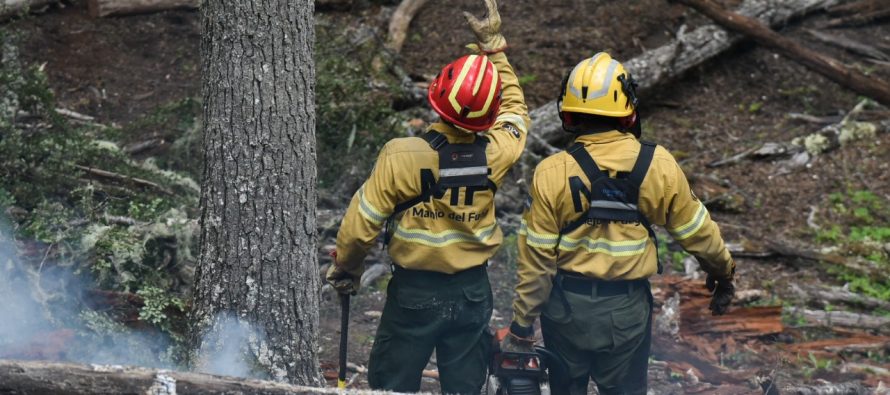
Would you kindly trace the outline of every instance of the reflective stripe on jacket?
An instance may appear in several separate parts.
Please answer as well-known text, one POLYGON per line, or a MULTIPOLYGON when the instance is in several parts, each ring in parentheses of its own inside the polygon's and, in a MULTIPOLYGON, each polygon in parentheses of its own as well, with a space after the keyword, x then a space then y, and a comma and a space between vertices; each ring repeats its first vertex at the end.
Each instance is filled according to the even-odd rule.
MULTIPOLYGON (((558 269, 579 273, 591 278, 607 280, 631 280, 651 277, 657 270, 657 251, 644 226, 637 224, 586 224, 560 237, 560 230, 587 211, 589 203, 580 187, 589 188, 590 184, 577 163, 568 153, 562 152, 545 159, 536 168, 530 192, 531 205, 524 215, 520 230, 517 297, 514 301, 514 320, 521 325, 530 326, 538 316, 542 305, 549 297, 553 277, 558 269), (575 202, 580 202, 582 211, 576 211, 575 202), (579 177, 571 187, 573 177, 579 177)), ((734 267, 732 259, 722 240, 717 224, 711 220, 706 208, 692 192, 685 176, 673 156, 659 145, 640 189, 639 209, 652 224, 665 227, 684 249, 699 258, 703 270, 720 278, 730 277, 734 267)), ((583 143, 600 168, 613 177, 618 173, 630 172, 640 151, 640 143, 630 134, 613 131, 580 136, 575 140, 583 143)))
MULTIPOLYGON (((487 189, 468 193, 467 188, 460 188, 456 201, 457 205, 452 206, 452 191, 448 190, 441 196, 407 209, 397 221, 388 248, 394 262, 405 268, 452 273, 480 265, 493 255, 504 238, 495 220, 493 192, 487 189)), ((337 238, 338 263, 350 272, 360 273, 362 261, 397 204, 407 201, 422 194, 422 173, 439 176, 438 155, 425 140, 417 137, 393 139, 384 146, 369 178, 353 197, 342 222, 337 238)), ((482 134, 490 140, 486 148, 487 164, 490 170, 489 178, 499 186, 510 168, 519 158, 524 148, 530 123, 524 97, 516 76, 505 55, 499 53, 488 56, 502 77, 502 102, 496 122, 490 130, 482 134)), ((445 135, 450 143, 468 143, 474 141, 475 136, 444 123, 435 123, 430 128, 445 135)))

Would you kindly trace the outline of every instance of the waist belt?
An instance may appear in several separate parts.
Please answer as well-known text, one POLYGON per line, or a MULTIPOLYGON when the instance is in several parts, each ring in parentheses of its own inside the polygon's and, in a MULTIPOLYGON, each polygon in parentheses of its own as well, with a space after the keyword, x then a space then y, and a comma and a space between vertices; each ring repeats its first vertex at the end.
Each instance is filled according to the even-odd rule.
POLYGON ((594 290, 596 296, 604 297, 622 295, 626 295, 635 290, 646 287, 647 279, 625 280, 616 280, 610 281, 590 278, 579 274, 560 270, 561 280, 561 288, 565 291, 585 295, 594 295, 594 290))
POLYGON ((408 281, 434 281, 436 280, 454 282, 469 281, 480 278, 481 275, 487 274, 486 270, 488 265, 487 261, 482 264, 468 269, 451 274, 425 270, 406 269, 396 264, 392 264, 392 269, 393 277, 398 277, 406 279, 408 281))

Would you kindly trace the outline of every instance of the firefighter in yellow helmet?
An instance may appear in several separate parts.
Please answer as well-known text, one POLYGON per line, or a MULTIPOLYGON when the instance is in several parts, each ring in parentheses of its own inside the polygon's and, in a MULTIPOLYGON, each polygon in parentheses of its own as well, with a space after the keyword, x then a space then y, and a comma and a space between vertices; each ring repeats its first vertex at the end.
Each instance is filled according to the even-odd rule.
POLYGON ((635 83, 629 72, 607 53, 599 53, 577 64, 565 78, 558 108, 565 130, 577 135, 569 150, 544 159, 536 168, 530 192, 530 202, 520 227, 518 276, 510 334, 501 345, 507 349, 528 349, 533 340, 533 322, 540 317, 545 347, 567 361, 569 377, 553 377, 553 393, 587 394, 588 379, 594 379, 600 394, 645 394, 647 390, 647 368, 651 334, 652 302, 648 278, 661 271, 653 225, 663 226, 684 249, 695 256, 708 276, 706 282, 713 295, 710 307, 714 314, 724 314, 733 296, 734 263, 721 238, 717 224, 710 219, 707 209, 693 193, 679 165, 666 149, 651 143, 638 141, 640 130, 635 83))
POLYGON ((382 230, 393 262, 393 276, 388 286, 386 302, 371 352, 369 364, 369 383, 372 388, 411 392, 419 391, 422 371, 435 349, 443 393, 456 394, 478 393, 485 379, 492 338, 488 326, 492 311, 492 295, 486 270, 487 262, 502 242, 503 236, 496 222, 494 203, 495 191, 523 151, 530 122, 524 98, 516 76, 504 53, 506 41, 499 32, 500 20, 495 0, 486 0, 489 16, 481 21, 465 13, 470 26, 478 38, 478 53, 462 57, 445 66, 428 88, 428 102, 441 118, 423 136, 393 139, 384 146, 369 178, 353 197, 338 233, 335 262, 327 274, 328 281, 341 293, 355 292, 363 271, 363 260, 382 230))

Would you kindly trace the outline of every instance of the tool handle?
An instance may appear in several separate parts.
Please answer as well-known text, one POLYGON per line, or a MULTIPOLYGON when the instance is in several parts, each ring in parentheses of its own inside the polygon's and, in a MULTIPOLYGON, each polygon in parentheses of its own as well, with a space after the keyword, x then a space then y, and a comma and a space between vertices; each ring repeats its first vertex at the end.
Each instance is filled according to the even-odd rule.
POLYGON ((339 356, 338 388, 346 388, 347 357, 347 345, 349 321, 350 299, 350 294, 340 294, 341 310, 341 322, 340 333, 339 356))

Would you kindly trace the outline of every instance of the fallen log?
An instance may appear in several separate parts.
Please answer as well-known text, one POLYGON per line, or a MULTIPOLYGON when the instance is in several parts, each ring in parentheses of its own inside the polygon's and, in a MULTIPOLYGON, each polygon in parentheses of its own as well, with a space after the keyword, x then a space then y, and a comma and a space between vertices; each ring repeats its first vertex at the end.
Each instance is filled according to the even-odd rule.
POLYGON ((773 49, 788 58, 797 62, 835 82, 855 92, 873 99, 885 105, 890 105, 890 84, 882 80, 871 78, 855 70, 847 68, 840 62, 835 59, 804 47, 798 43, 775 32, 755 19, 732 12, 725 11, 709 0, 675 0, 681 3, 695 9, 720 24, 732 30, 750 37, 760 44, 773 49))
POLYGON ((51 4, 58 3, 58 0, 0 0, 0 21, 4 21, 14 16, 40 9, 51 4))
POLYGON ((0 393, 26 393, 68 395, 92 393, 165 395, 178 393, 204 395, 224 393, 251 395, 337 394, 342 393, 332 388, 314 388, 267 381, 218 376, 213 375, 110 365, 93 365, 32 361, 0 360, 0 393))
POLYGON ((851 352, 858 352, 862 353, 870 351, 880 351, 886 349, 890 349, 890 338, 879 336, 872 336, 858 333, 855 337, 827 339, 791 344, 784 347, 790 351, 798 352, 821 351, 827 351, 832 353, 851 352))
POLYGON ((88 7, 90 15, 95 18, 101 17, 127 15, 149 13, 175 9, 198 9, 202 0, 88 0, 88 7))
MULTIPOLYGON (((743 39, 742 35, 732 33, 715 24, 707 24, 687 33, 682 28, 676 39, 660 47, 645 52, 623 63, 639 83, 639 91, 644 93, 654 87, 680 77, 689 70, 715 57, 743 39)), ((782 25, 791 19, 811 12, 838 4, 839 0, 745 0, 736 10, 739 14, 755 18, 770 26, 782 25)), ((534 109, 530 115, 536 133, 550 144, 559 147, 571 136, 563 131, 556 110, 555 100, 534 109)))
POLYGON ((890 60, 890 57, 881 50, 875 47, 841 36, 819 31, 808 29, 807 33, 819 41, 831 45, 841 48, 855 54, 866 56, 875 59, 885 61, 890 60))
POLYGON ((791 283, 790 288, 791 292, 800 298, 809 301, 814 304, 824 308, 828 303, 833 305, 842 304, 874 310, 879 309, 890 311, 890 302, 870 297, 850 291, 840 287, 831 287, 791 283))
POLYGON ((861 0, 859 1, 855 1, 845 4, 829 7, 827 10, 828 14, 834 16, 873 12, 881 8, 890 7, 890 0, 861 0))
POLYGON ((827 22, 824 26, 828 28, 841 27, 852 27, 865 25, 890 17, 890 6, 872 12, 864 13, 859 13, 844 17, 834 19, 827 22))
POLYGON ((873 316, 865 314, 843 311, 833 311, 813 310, 795 307, 790 307, 785 311, 792 316, 800 317, 809 323, 826 327, 832 327, 836 326, 852 328, 860 328, 876 330, 884 332, 890 330, 890 318, 886 317, 873 316))
POLYGON ((870 390, 859 383, 843 383, 835 384, 831 383, 811 386, 807 385, 789 385, 781 386, 780 394, 787 395, 860 395, 871 394, 870 390))
POLYGON ((396 53, 400 52, 407 36, 408 29, 413 18, 429 0, 403 0, 396 9, 390 20, 388 27, 388 34, 386 48, 396 53))

